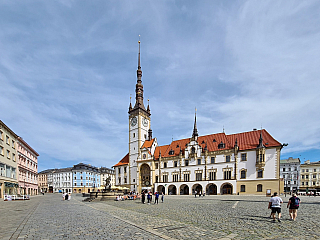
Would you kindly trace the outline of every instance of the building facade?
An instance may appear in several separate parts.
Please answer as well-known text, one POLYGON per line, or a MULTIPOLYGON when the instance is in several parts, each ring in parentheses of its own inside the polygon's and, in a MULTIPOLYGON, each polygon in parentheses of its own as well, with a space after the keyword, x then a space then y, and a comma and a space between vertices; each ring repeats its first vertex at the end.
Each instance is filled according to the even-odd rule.
POLYGON ((73 193, 88 193, 97 191, 100 186, 100 176, 99 169, 96 167, 92 166, 88 164, 79 163, 79 164, 73 166, 72 170, 73 186, 73 193))
POLYGON ((115 186, 115 177, 114 170, 109 168, 104 167, 100 167, 102 168, 99 168, 100 178, 100 188, 106 188, 110 187, 115 186), (105 184, 109 182, 109 186, 105 184))
POLYGON ((19 186, 17 178, 18 165, 17 164, 17 140, 18 136, 6 125, 0 120, 0 198, 4 198, 4 195, 14 195, 18 194, 18 188, 19 186))
POLYGON ((47 193, 49 192, 48 179, 48 175, 54 170, 50 169, 47 169, 49 170, 45 170, 38 173, 38 188, 40 193, 47 193))
POLYGON ((31 147, 20 137, 18 137, 17 140, 18 165, 18 173, 19 193, 25 195, 37 195, 38 193, 38 159, 39 154, 31 147))
POLYGON ((173 141, 169 145, 158 146, 157 139, 152 137, 151 123, 151 114, 149 104, 146 109, 143 102, 142 70, 140 64, 140 40, 139 43, 138 64, 135 103, 133 107, 130 100, 129 111, 129 153, 114 166, 116 186, 127 187, 133 191, 156 191, 168 194, 192 194, 196 193, 217 194, 265 194, 270 191, 280 191, 280 152, 283 146, 277 141, 264 129, 235 134, 218 133, 205 136, 199 136, 195 117, 192 135, 190 138, 173 141))
POLYGON ((301 191, 310 192, 320 192, 320 161, 316 162, 310 162, 310 160, 308 160, 304 162, 306 163, 300 165, 300 173, 301 177, 300 182, 300 186, 299 190, 301 191))
POLYGON ((288 159, 280 160, 280 177, 283 178, 284 184, 284 191, 287 192, 297 192, 299 189, 299 185, 300 181, 299 179, 300 169, 300 165, 301 163, 299 158, 295 158, 289 157, 288 159))
POLYGON ((63 168, 59 169, 56 169, 52 171, 53 188, 53 192, 55 193, 62 192, 67 193, 72 192, 72 168, 63 168))

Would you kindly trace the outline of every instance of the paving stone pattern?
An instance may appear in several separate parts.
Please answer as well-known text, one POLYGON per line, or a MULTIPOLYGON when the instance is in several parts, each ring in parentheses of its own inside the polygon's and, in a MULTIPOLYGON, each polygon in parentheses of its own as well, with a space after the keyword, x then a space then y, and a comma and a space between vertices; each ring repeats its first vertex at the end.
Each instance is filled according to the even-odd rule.
POLYGON ((320 197, 300 197, 302 201, 296 222, 289 221, 289 215, 286 206, 289 197, 282 196, 285 203, 282 207, 283 218, 281 223, 272 223, 269 217, 271 211, 267 209, 269 198, 256 196, 207 196, 200 198, 192 196, 165 196, 165 202, 154 205, 142 204, 139 200, 134 201, 128 200, 119 202, 111 200, 107 201, 82 202, 83 198, 79 196, 72 196, 71 201, 62 201, 61 194, 47 194, 43 196, 36 196, 27 201, 16 201, 8 202, 0 201, 0 239, 200 239, 320 239, 320 225, 319 221, 320 197))

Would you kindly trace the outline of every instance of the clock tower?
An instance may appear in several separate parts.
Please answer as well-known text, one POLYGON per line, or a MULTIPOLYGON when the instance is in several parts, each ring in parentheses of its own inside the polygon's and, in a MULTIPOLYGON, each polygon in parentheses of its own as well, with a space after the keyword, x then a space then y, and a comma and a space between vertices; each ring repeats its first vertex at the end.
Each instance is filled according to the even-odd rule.
POLYGON ((139 45, 138 63, 137 76, 135 103, 133 108, 130 99, 129 112, 128 110, 129 116, 129 179, 129 183, 131 187, 131 190, 137 190, 137 183, 138 173, 139 169, 137 169, 137 159, 140 154, 140 149, 143 144, 145 140, 148 140, 148 131, 151 127, 150 124, 150 120, 151 112, 150 114, 149 102, 146 110, 143 101, 143 87, 141 77, 142 79, 142 72, 140 64, 140 41, 138 41, 139 45))

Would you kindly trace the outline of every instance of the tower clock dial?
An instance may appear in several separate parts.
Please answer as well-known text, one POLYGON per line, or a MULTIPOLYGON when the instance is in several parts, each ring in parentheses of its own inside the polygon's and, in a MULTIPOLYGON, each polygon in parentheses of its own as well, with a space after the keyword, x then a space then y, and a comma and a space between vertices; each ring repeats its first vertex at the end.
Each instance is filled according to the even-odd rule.
POLYGON ((135 126, 137 123, 137 117, 133 117, 131 120, 131 126, 135 126))
POLYGON ((143 118, 142 122, 143 126, 147 127, 148 125, 148 120, 145 118, 143 118))

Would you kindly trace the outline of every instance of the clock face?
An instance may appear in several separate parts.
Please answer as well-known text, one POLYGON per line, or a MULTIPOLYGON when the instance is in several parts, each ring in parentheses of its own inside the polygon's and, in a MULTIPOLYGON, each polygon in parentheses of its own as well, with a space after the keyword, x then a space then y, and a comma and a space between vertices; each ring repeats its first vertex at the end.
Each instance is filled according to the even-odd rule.
POLYGON ((134 116, 131 120, 131 126, 135 126, 137 123, 137 118, 135 117, 134 116))
POLYGON ((142 122, 143 126, 147 127, 148 125, 148 120, 145 118, 143 118, 142 122))

